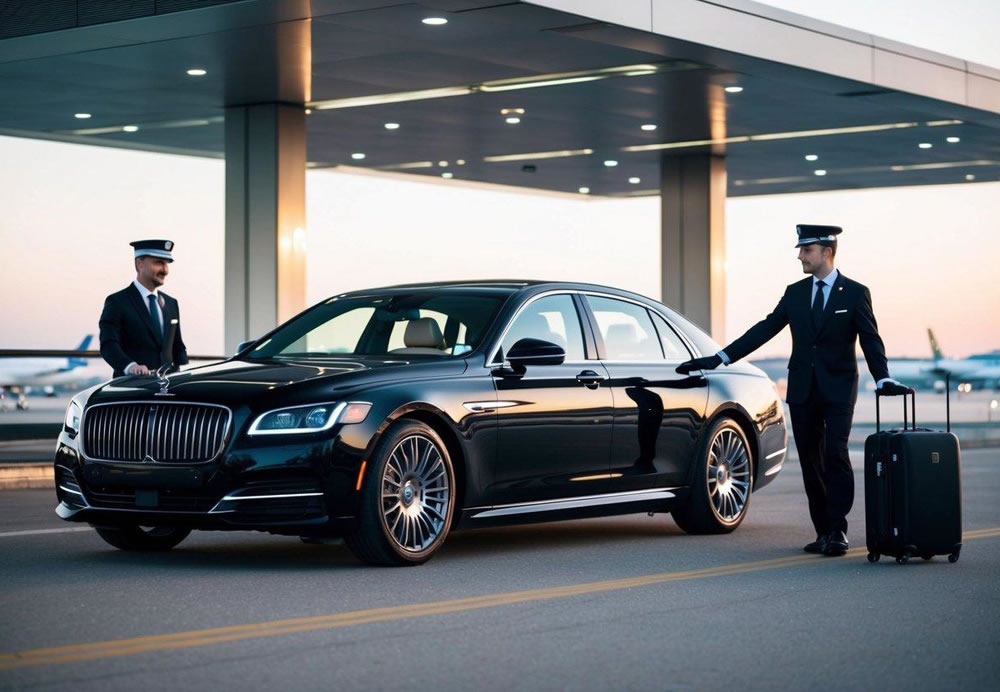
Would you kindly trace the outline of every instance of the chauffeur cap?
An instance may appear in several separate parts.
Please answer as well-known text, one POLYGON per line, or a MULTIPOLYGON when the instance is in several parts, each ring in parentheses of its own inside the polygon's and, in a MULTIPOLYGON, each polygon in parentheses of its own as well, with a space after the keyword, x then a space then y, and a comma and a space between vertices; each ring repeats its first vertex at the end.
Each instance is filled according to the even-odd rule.
POLYGON ((829 247, 837 245, 837 237, 842 231, 841 227, 825 225, 814 225, 800 224, 796 226, 798 240, 795 247, 800 247, 812 244, 818 244, 829 247))
POLYGON ((134 255, 136 258, 144 256, 150 256, 160 258, 172 263, 173 259, 171 252, 174 246, 174 241, 157 239, 134 241, 129 244, 134 248, 134 255))

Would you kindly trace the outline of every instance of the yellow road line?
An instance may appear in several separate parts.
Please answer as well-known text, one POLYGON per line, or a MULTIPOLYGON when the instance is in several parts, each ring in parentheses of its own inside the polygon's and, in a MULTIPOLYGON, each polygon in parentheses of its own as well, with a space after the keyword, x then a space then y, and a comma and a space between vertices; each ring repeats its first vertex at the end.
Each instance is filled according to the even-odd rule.
MULTIPOLYGON (((149 652, 182 649, 236 641, 423 617, 634 588, 656 584, 723 576, 808 565, 837 564, 813 555, 797 555, 780 558, 570 585, 526 590, 423 603, 369 609, 336 614, 295 618, 125 639, 37 649, 0 655, 0 671, 30 666, 58 664, 131 655, 149 652)), ((1000 527, 965 532, 964 541, 1000 537, 1000 527)), ((848 557, 862 556, 867 552, 865 548, 854 548, 847 553, 848 557)))

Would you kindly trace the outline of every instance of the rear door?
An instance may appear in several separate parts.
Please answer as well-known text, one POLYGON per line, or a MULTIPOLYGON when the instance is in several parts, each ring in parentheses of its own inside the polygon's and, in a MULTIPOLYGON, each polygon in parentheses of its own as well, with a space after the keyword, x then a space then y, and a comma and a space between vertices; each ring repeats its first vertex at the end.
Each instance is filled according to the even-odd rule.
POLYGON ((692 357, 685 343, 663 317, 639 303, 609 296, 587 294, 585 298, 602 362, 610 376, 610 386, 614 401, 614 420, 610 469, 612 491, 624 491, 686 485, 688 468, 695 454, 696 436, 707 405, 708 385, 704 377, 679 375, 675 370, 677 364, 692 357))

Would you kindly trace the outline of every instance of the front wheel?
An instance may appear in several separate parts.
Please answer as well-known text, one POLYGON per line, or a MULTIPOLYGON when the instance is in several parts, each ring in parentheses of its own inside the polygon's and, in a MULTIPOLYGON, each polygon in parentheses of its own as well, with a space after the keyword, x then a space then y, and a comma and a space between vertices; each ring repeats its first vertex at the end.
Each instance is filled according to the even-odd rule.
POLYGON ((454 509, 455 485, 453 467, 446 445, 433 428, 419 421, 405 420, 393 426, 383 434, 370 461, 371 467, 363 482, 358 525, 345 537, 349 548, 363 561, 374 565, 401 566, 421 564, 429 559, 443 543, 451 526, 454 509))
POLYGON ((167 527, 144 527, 140 526, 110 527, 95 527, 95 530, 101 538, 109 544, 121 550, 137 552, 160 552, 170 550, 184 540, 191 533, 190 529, 167 527))
POLYGON ((735 421, 729 418, 721 418, 712 425, 699 456, 690 498, 686 506, 672 512, 677 525, 688 534, 716 534, 732 532, 741 524, 746 515, 750 501, 752 481, 752 460, 747 439, 743 431, 735 421))

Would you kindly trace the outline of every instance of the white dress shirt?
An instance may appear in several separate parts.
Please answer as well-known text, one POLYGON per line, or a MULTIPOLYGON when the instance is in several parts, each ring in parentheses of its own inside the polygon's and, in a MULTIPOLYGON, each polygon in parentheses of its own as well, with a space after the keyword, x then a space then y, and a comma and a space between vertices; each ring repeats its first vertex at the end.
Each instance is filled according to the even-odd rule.
MULTIPOLYGON (((825 308, 830 296, 832 287, 837 279, 839 273, 837 269, 833 269, 831 273, 829 274, 822 280, 824 284, 823 293, 824 291, 823 306, 825 308)), ((815 298, 818 284, 820 280, 813 276, 812 289, 810 299, 810 310, 815 298)))

